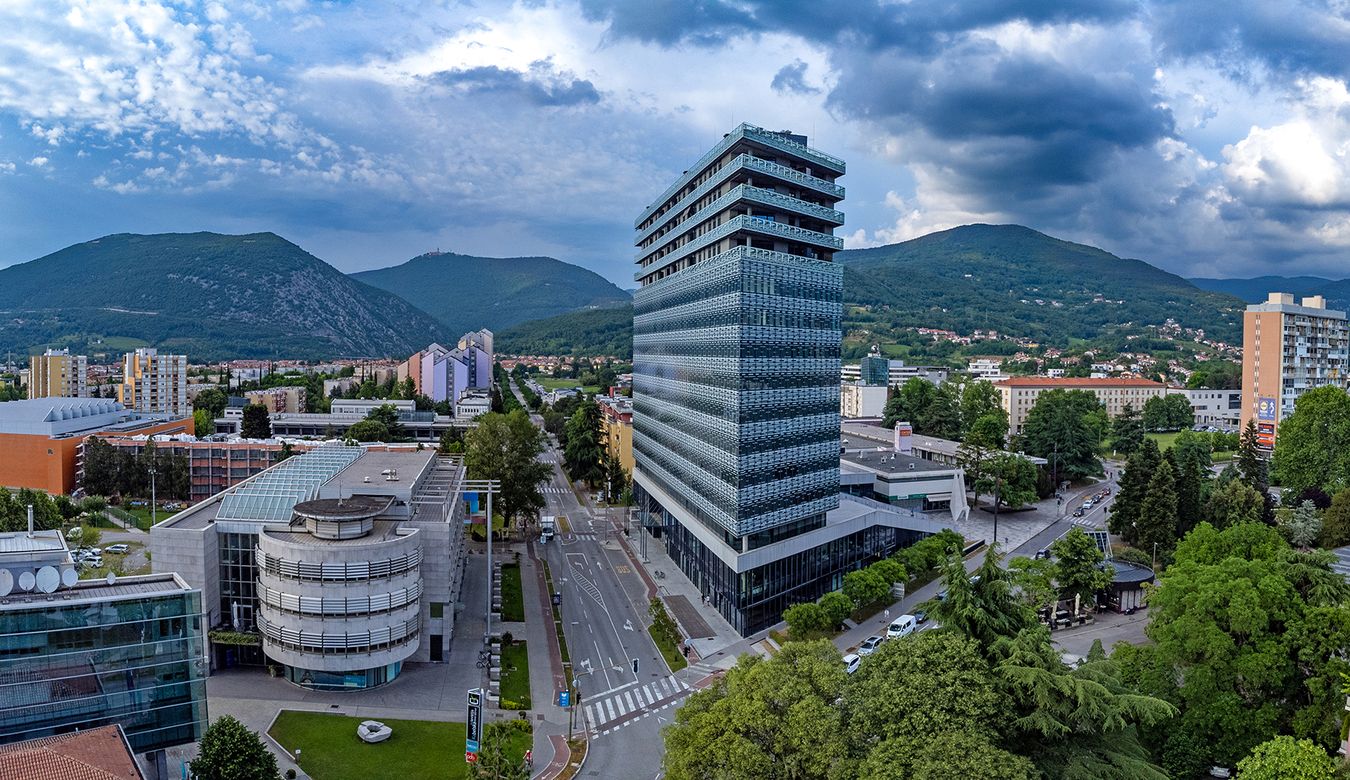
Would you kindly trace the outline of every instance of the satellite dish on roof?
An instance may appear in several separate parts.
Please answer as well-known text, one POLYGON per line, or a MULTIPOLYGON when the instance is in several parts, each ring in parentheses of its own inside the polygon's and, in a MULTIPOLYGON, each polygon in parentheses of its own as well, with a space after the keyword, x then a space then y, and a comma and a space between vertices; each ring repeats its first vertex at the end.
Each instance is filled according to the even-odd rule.
POLYGON ((114 572, 109 571, 106 576, 105 579, 106 584, 110 586, 115 584, 117 578, 114 572))
POLYGON ((61 576, 57 569, 51 566, 43 566, 38 571, 36 577, 36 583, 37 589, 44 593, 53 593, 60 586, 61 576))
POLYGON ((32 591, 36 584, 36 578, 33 572, 29 571, 24 571, 19 575, 18 584, 21 590, 26 591, 32 591))
POLYGON ((10 570, 6 569, 0 569, 0 597, 7 596, 12 592, 14 584, 14 578, 10 570))
POLYGON ((78 572, 73 568, 67 568, 62 571, 61 576, 62 583, 67 587, 74 587, 78 581, 78 572))

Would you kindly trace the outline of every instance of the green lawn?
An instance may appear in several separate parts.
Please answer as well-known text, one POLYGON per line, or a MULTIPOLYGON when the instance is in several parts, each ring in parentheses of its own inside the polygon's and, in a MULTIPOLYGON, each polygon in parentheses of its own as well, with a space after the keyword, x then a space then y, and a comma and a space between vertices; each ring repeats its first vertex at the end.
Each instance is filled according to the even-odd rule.
MULTIPOLYGON (((1146 437, 1153 439, 1157 444, 1160 451, 1164 452, 1172 447, 1180 433, 1181 432, 1155 432, 1145 433, 1146 437)), ((1212 461, 1217 463, 1231 460, 1234 454, 1231 450, 1212 453, 1212 461)))
POLYGON ((526 641, 516 641, 511 644, 502 646, 502 670, 500 688, 502 707, 509 710, 522 709, 530 709, 532 705, 530 693, 527 645, 526 641))
POLYGON ((655 625, 650 625, 647 630, 668 666, 673 673, 685 668, 688 664, 680 649, 666 639, 663 635, 659 635, 655 630, 655 625))
MULTIPOLYGON (((134 517, 138 528, 148 531, 152 525, 152 519, 151 510, 147 507, 139 507, 135 508, 122 508, 124 512, 134 517)), ((156 511, 153 519, 157 522, 162 522, 166 519, 178 513, 177 511, 169 511, 161 508, 156 511)))
POLYGON ((502 566, 502 620, 506 622, 524 622, 525 618, 524 612, 521 573, 521 567, 517 564, 507 564, 502 566))
MULTIPOLYGON (((402 780, 454 780, 471 776, 464 758, 466 728, 465 723, 377 719, 394 729, 388 741, 367 745, 356 736, 356 727, 365 719, 324 713, 282 710, 269 733, 293 755, 297 748, 301 749, 300 767, 315 780, 364 780, 387 777, 402 780)), ((508 742, 508 754, 519 760, 530 745, 531 737, 527 731, 513 731, 508 742)))
POLYGON ((553 390, 567 388, 581 388, 584 393, 593 394, 599 392, 599 387, 595 385, 591 385, 583 386, 578 379, 564 378, 538 377, 535 379, 544 390, 553 390))

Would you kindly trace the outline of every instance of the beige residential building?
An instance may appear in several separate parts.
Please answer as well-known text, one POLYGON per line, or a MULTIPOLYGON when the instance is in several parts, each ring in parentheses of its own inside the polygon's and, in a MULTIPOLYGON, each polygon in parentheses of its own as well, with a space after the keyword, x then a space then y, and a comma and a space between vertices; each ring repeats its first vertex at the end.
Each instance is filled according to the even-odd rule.
POLYGON ((1086 390, 1094 394, 1105 407, 1109 416, 1114 417, 1119 415, 1127 404, 1137 411, 1141 411, 1148 398, 1165 396, 1167 390, 1165 385, 1147 379, 1124 377, 1111 378, 1029 377, 1014 377, 994 383, 1001 393, 1002 406, 1009 418, 1010 431, 1014 434, 1020 434, 1027 417, 1041 392, 1057 389, 1074 390, 1086 390))
POLYGON ((118 399, 126 408, 143 413, 167 413, 175 415, 192 415, 187 399, 187 357, 183 355, 162 355, 152 348, 143 348, 124 354, 122 382, 118 389, 118 399))
POLYGON ((303 413, 307 411, 307 388, 295 386, 285 386, 248 391, 244 395, 250 404, 256 404, 264 406, 271 413, 303 413))
POLYGON ((1350 361, 1350 333, 1345 312, 1327 309, 1323 295, 1306 297, 1296 304, 1294 294, 1270 293, 1266 303, 1249 305, 1244 313, 1241 427, 1254 418, 1257 424, 1259 447, 1273 449, 1278 423, 1293 412, 1296 399, 1306 391, 1325 385, 1347 388, 1347 365, 1350 361))
POLYGON ((32 399, 50 397, 88 397, 87 376, 87 358, 83 355, 73 355, 67 350, 56 350, 48 349, 41 355, 35 355, 31 357, 28 385, 28 397, 32 399))

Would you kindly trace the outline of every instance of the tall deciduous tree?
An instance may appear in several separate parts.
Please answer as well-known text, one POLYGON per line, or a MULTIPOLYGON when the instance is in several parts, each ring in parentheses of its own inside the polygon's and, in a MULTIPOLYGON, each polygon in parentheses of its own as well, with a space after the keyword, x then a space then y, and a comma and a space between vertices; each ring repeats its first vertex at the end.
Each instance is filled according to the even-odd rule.
POLYGON ((1006 415, 1001 405, 1001 396, 997 388, 990 382, 981 380, 970 380, 963 385, 961 391, 961 417, 968 429, 977 420, 988 415, 1002 415, 1006 422, 1006 415))
POLYGON ((1026 458, 1014 453, 1000 453, 985 459, 975 484, 976 493, 995 494, 1000 505, 1015 508, 1035 501, 1037 497, 1036 489, 1038 472, 1036 466, 1026 458))
POLYGON ((1316 487, 1333 493, 1350 486, 1350 394, 1338 386, 1328 385, 1308 391, 1298 398, 1293 414, 1281 422, 1272 463, 1272 474, 1276 483, 1296 494, 1308 488, 1316 487))
POLYGON ((582 480, 593 487, 603 483, 605 478, 604 458, 605 454, 601 430, 601 414, 598 403, 591 399, 585 399, 566 422, 566 442, 564 450, 564 459, 569 474, 573 479, 582 480))
POLYGON ((470 478, 500 480, 499 505, 493 506, 509 520, 518 520, 535 517, 546 504, 539 486, 550 478, 553 469, 537 457, 545 451, 544 434, 530 420, 526 412, 519 408, 506 415, 491 413, 479 416, 478 425, 465 436, 465 464, 470 478))
POLYGON ((1221 529, 1240 522, 1259 522, 1266 507, 1261 495, 1243 481, 1237 478, 1219 480, 1211 492, 1203 511, 1204 519, 1215 527, 1221 529))
POLYGON ((961 401, 956 384, 946 383, 938 388, 931 401, 921 414, 916 422, 916 430, 927 435, 953 440, 960 440, 964 435, 961 412, 961 401))
POLYGON ((1093 394, 1087 391, 1055 389, 1039 394, 1022 428, 1021 441, 1023 451, 1045 458, 1056 457, 1058 462, 1058 474, 1061 479, 1077 480, 1103 474, 1098 452, 1110 423, 1104 408, 1093 394))
POLYGON ((927 380, 917 377, 912 377, 893 391, 884 409, 883 425, 888 428, 892 428, 897 421, 904 421, 916 424, 937 395, 937 387, 927 380))
POLYGON ((201 780, 281 780, 275 756, 268 750, 257 733, 249 729, 232 716, 226 715, 219 718, 207 728, 199 744, 199 754, 189 765, 193 776, 201 780))
POLYGON ((1239 775, 1243 780, 1334 780, 1338 775, 1337 762, 1321 747, 1306 739, 1297 740, 1284 734, 1257 746, 1250 755, 1239 762, 1237 767, 1239 775))
POLYGON ((1084 605, 1094 604, 1096 595, 1110 585, 1115 570, 1105 562, 1104 554, 1095 541, 1080 528, 1076 526, 1050 546, 1054 559, 1054 576, 1061 598, 1071 599, 1077 596, 1084 605))

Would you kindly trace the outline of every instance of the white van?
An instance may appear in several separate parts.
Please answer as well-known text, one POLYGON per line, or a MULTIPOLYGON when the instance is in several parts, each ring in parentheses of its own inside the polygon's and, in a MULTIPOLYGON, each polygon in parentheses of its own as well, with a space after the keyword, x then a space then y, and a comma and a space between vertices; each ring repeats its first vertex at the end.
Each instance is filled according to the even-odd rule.
POLYGON ((905 614, 899 617, 890 624, 887 630, 887 638, 892 639, 907 636, 914 632, 917 625, 917 621, 914 615, 905 614))
POLYGON ((861 662, 861 657, 856 654, 848 654, 843 656, 843 662, 844 662, 847 674, 851 674, 857 671, 861 662))

